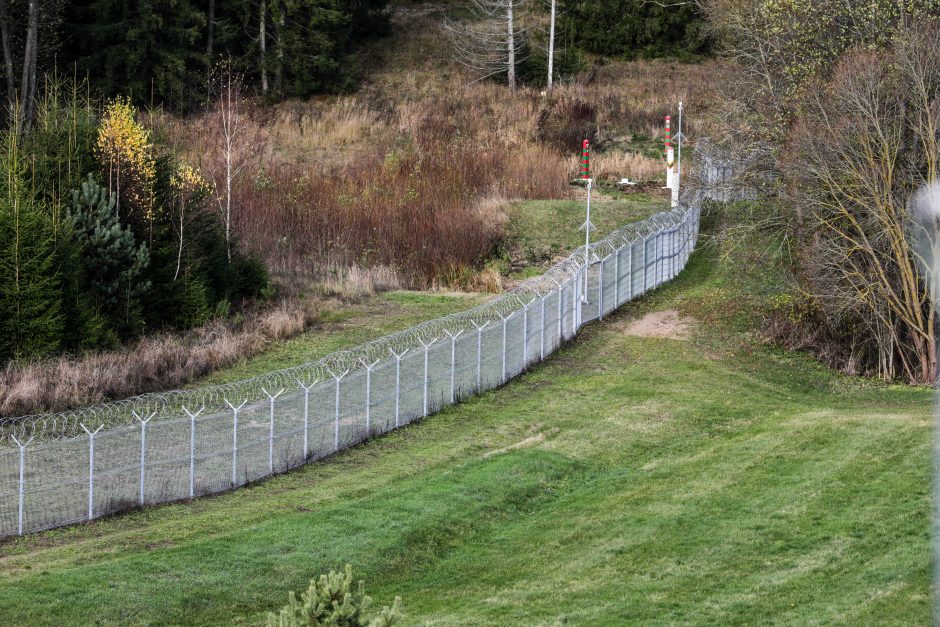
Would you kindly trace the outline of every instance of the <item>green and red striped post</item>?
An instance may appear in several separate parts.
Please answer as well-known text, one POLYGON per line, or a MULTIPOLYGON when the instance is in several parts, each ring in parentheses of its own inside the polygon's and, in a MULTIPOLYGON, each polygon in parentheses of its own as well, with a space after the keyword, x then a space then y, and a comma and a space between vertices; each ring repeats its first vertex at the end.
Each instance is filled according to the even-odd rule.
POLYGON ((590 180, 590 145, 588 139, 584 139, 582 146, 581 169, 581 176, 582 180, 590 180))

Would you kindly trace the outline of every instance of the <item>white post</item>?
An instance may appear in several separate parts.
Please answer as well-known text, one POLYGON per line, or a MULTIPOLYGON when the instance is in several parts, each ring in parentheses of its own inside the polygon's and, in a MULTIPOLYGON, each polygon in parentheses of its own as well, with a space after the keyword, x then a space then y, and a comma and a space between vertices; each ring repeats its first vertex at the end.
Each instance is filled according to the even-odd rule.
POLYGON ((183 406, 182 408, 187 415, 189 416, 191 424, 190 437, 190 471, 189 494, 189 498, 194 498, 195 478, 195 419, 203 412, 205 408, 201 408, 195 413, 190 412, 187 407, 183 406))
POLYGON ((395 392, 395 428, 398 428, 400 424, 400 364, 401 358, 408 352, 409 348, 399 354, 389 348, 389 352, 396 358, 396 369, 395 392))
POLYGON ((334 425, 334 452, 339 451, 340 408, 340 383, 349 371, 348 369, 338 376, 327 367, 327 370, 335 380, 334 425))
POLYGON ((477 382, 477 391, 478 393, 482 391, 482 386, 481 381, 482 371, 481 367, 482 363, 482 332, 490 323, 490 321, 485 322, 482 326, 477 324, 476 321, 471 321, 477 330, 477 374, 476 378, 477 382))
POLYGON ((23 535, 24 531, 24 515, 25 493, 25 452, 26 448, 33 439, 31 436, 25 443, 21 443, 16 437, 11 435, 11 438, 19 448, 19 467, 18 490, 18 535, 23 535))
POLYGON ((585 267, 584 288, 581 297, 584 303, 588 303, 588 274, 587 270, 590 265, 590 231, 593 226, 590 220, 591 202, 591 194, 594 180, 590 178, 586 180, 587 193, 586 212, 586 220, 582 227, 585 231, 585 267))
POLYGON ((269 399, 270 404, 269 407, 269 474, 274 474, 274 433, 275 429, 274 412, 275 400, 285 391, 283 387, 277 394, 271 395, 263 386, 261 389, 269 399))
POLYGON ((554 52, 555 34, 556 10, 556 0, 551 0, 550 17, 549 47, 548 50, 548 67, 547 86, 548 90, 551 90, 553 83, 554 52))
POLYGON ((80 423, 81 428, 89 435, 89 462, 88 485, 88 512, 87 516, 88 520, 93 519, 94 515, 94 443, 95 435, 104 427, 101 425, 93 432, 83 425, 85 424, 80 423))
POLYGON ((633 296, 633 270, 632 266, 633 250, 636 239, 630 243, 629 248, 628 262, 627 275, 628 278, 627 295, 625 300, 632 300, 633 296))
POLYGON ((506 382, 506 370, 507 336, 507 319, 512 316, 503 317, 502 314, 498 314, 502 321, 502 361, 501 384, 506 382))
POLYGON ((155 411, 145 418, 139 415, 136 411, 132 411, 132 415, 139 421, 141 426, 140 447, 140 461, 139 484, 139 504, 143 507, 145 500, 145 464, 146 442, 146 431, 149 421, 158 413, 155 411))
POLYGON ((615 289, 614 308, 618 307, 621 303, 620 296, 620 259, 623 249, 623 244, 617 250, 615 254, 615 289))
POLYGON ((545 351, 545 301, 547 297, 547 294, 541 296, 540 311, 540 361, 544 361, 545 351))
POLYGON ((551 276, 551 280, 556 284, 558 294, 557 297, 557 323, 558 347, 560 348, 563 338, 562 320, 563 318, 563 284, 560 283, 551 276))
POLYGON ((523 307, 523 315, 524 319, 523 328, 523 369, 527 368, 528 364, 528 313, 529 303, 525 303, 523 307))
POLYGON ((380 360, 376 360, 370 364, 368 364, 360 358, 361 362, 366 369, 367 373, 366 390, 366 438, 371 435, 370 425, 371 409, 371 371, 380 360))
POLYGON ((424 374, 423 397, 423 416, 427 417, 428 413, 429 376, 429 367, 428 363, 429 355, 429 347, 437 341, 436 339, 427 344, 424 343, 422 339, 418 340, 424 349, 424 374))
POLYGON ((311 391, 315 384, 308 387, 301 380, 297 379, 297 382, 304 391, 304 405, 303 428, 303 458, 305 462, 309 454, 308 436, 309 414, 309 396, 311 391))
POLYGON ((603 305, 604 300, 603 296, 604 284, 604 271, 605 259, 601 259, 599 267, 599 277, 598 281, 599 285, 598 310, 598 319, 602 320, 604 312, 603 305))
POLYGON ((455 404, 455 371, 456 367, 455 358, 456 339, 465 331, 462 329, 455 334, 451 334, 449 330, 445 331, 451 339, 451 364, 450 387, 450 404, 455 404))
POLYGON ((233 486, 237 486, 237 458, 238 442, 237 438, 238 434, 238 412, 248 402, 246 398, 240 405, 235 406, 226 399, 224 399, 226 403, 233 411, 233 440, 232 463, 232 480, 231 482, 233 486))
POLYGON ((678 124, 676 137, 677 143, 677 171, 675 183, 675 194, 677 201, 681 184, 681 168, 682 142, 684 138, 682 132, 683 102, 679 100, 678 109, 678 124))

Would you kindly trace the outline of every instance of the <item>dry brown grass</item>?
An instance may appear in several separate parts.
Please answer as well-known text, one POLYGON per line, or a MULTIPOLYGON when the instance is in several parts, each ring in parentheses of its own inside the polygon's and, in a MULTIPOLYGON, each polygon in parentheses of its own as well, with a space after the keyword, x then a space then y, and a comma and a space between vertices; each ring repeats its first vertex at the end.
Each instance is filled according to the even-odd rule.
POLYGON ((306 330, 314 320, 314 313, 297 300, 289 300, 267 310, 250 314, 241 321, 216 320, 185 334, 160 334, 146 338, 120 350, 79 357, 66 357, 22 364, 10 363, 0 373, 0 416, 11 416, 63 410, 95 404, 109 399, 129 397, 143 393, 178 388, 201 377, 263 351, 270 343, 292 337, 306 330))
POLYGON ((618 181, 624 177, 636 182, 645 182, 657 180, 663 177, 664 173, 663 160, 654 159, 638 153, 617 150, 604 153, 597 154, 592 161, 592 173, 596 180, 612 182, 618 181))

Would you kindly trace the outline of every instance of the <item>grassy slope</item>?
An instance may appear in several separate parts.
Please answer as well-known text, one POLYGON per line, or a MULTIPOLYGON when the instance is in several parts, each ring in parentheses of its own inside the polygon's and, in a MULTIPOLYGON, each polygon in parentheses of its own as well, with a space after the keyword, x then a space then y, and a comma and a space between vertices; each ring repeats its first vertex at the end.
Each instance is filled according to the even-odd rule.
MULTIPOLYGON (((561 256, 584 244, 584 233, 576 229, 584 222, 585 202, 583 198, 569 200, 533 200, 513 202, 507 209, 508 220, 505 247, 512 269, 511 275, 515 277, 528 276, 542 272, 561 256)), ((604 235, 626 224, 644 219, 654 213, 670 209, 667 201, 644 193, 627 194, 609 191, 604 193, 596 193, 592 205, 592 222, 595 227, 593 238, 604 235)), ((583 196, 584 192, 579 190, 579 195, 583 196)))
POLYGON ((319 359, 332 352, 347 349, 434 318, 465 310, 488 300, 493 295, 474 293, 453 293, 449 294, 430 292, 396 291, 378 294, 361 302, 346 305, 341 309, 328 311, 323 314, 320 325, 299 336, 272 346, 261 354, 204 378, 197 384, 226 383, 257 375, 271 370, 287 368, 319 359))
MULTIPOLYGON (((581 624, 751 623, 761 619, 785 623, 912 624, 929 622, 930 392, 889 386, 833 375, 806 358, 754 344, 728 323, 728 300, 741 288, 739 268, 699 251, 681 279, 585 331, 566 351, 509 385, 395 433, 296 472, 220 497, 157 508, 84 526, 58 530, 0 545, 0 616, 8 623, 199 624, 255 622, 314 574, 350 561, 380 604, 402 595, 410 624, 520 624, 570 622, 581 624), (694 342, 625 336, 624 321, 640 312, 674 306, 706 321, 694 342)), ((750 313, 730 311, 734 321, 750 313)))

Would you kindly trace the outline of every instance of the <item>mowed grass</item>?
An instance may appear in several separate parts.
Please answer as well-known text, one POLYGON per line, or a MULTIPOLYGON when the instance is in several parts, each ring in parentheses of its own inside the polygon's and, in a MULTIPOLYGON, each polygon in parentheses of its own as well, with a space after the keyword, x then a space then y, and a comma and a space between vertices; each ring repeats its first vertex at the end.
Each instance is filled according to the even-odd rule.
MULTIPOLYGON (((510 264, 509 273, 517 278, 540 273, 561 257, 584 244, 584 232, 578 230, 585 220, 585 198, 569 200, 534 200, 513 202, 509 205, 506 212, 508 217, 504 247, 510 264)), ((592 200, 591 220, 594 225, 592 240, 596 240, 624 225, 644 219, 657 212, 669 210, 669 201, 644 193, 624 193, 613 191, 603 193, 596 191, 592 200)))
POLYGON ((729 281, 713 250, 705 249, 677 281, 585 330, 567 349, 505 387, 304 469, 226 495, 162 507, 0 543, 0 624, 256 624, 315 575, 349 562, 379 605, 401 595, 409 624, 462 625, 570 624, 930 624, 930 391, 838 376, 805 357, 765 347, 714 323, 702 324, 691 341, 634 337, 624 333, 626 321, 647 311, 673 307, 704 317, 729 281))
POLYGON ((447 293, 403 291, 381 293, 357 303, 349 303, 340 308, 323 312, 319 324, 310 330, 294 338, 273 345, 263 353, 205 377, 194 385, 232 382, 274 370, 288 368, 317 360, 333 352, 347 349, 430 320, 469 309, 490 299, 494 295, 478 293, 447 293))

